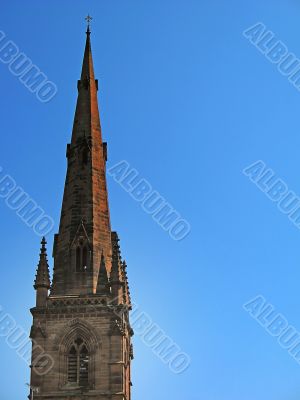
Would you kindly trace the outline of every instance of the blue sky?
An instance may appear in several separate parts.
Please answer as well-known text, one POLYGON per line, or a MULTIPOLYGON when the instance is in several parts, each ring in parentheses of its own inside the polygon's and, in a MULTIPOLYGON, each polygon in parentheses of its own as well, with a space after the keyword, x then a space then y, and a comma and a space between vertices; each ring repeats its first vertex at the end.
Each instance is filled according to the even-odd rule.
MULTIPOLYGON (((174 374, 136 336, 133 369, 133 399, 213 400, 297 400, 300 395, 300 366, 261 326, 244 311, 242 305, 260 293, 300 331, 300 231, 241 171, 260 158, 300 196, 300 94, 257 49, 243 37, 242 32, 260 20, 294 53, 300 58, 300 6, 297 0, 209 1, 189 0, 57 1, 10 1, 1 6, 0 29, 58 86, 58 94, 50 103, 42 104, 10 73, 6 65, 0 63, 1 83, 1 128, 0 164, 34 200, 58 223, 66 167, 65 148, 70 139, 85 38, 84 18, 89 12, 93 17, 92 42, 96 74, 100 85, 99 95, 103 136, 108 141, 109 167, 124 158, 191 223, 191 234, 181 242, 173 241, 113 179, 109 178, 109 194, 113 228, 119 232, 123 255, 127 262, 133 300, 193 359, 190 368, 181 375, 174 374)), ((39 251, 39 239, 0 198, 0 229, 2 278, 0 282, 0 305, 25 329, 30 330, 31 318, 29 310, 34 304, 33 282, 39 251)), ((28 367, 0 336, 1 376, 0 398, 7 400, 25 399, 29 377, 28 367)), ((53 233, 48 238, 50 266, 53 233)))

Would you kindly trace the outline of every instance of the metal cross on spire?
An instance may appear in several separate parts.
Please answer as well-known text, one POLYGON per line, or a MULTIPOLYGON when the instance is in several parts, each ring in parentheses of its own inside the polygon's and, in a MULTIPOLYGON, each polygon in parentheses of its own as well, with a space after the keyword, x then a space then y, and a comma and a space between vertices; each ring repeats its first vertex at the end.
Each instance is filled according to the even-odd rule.
POLYGON ((87 32, 90 32, 90 24, 93 18, 88 14, 88 15, 85 19, 87 22, 87 32))

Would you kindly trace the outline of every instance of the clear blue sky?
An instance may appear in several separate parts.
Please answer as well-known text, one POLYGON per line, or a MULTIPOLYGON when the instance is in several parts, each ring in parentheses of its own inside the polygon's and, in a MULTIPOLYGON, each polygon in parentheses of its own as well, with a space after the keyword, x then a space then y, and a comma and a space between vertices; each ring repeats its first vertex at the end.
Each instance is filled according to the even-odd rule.
MULTIPOLYGON (((243 303, 260 293, 300 331, 300 231, 242 173, 243 168, 260 158, 300 196, 300 93, 242 35, 242 31, 258 21, 262 22, 300 58, 300 3, 295 0, 260 1, 220 0, 201 1, 197 0, 25 1, 10 0, 1 6, 0 28, 58 87, 58 94, 50 103, 42 104, 0 63, 1 129, 0 164, 55 220, 57 229, 66 167, 65 148, 70 138, 85 38, 84 17, 89 13, 93 16, 92 41, 96 74, 99 80, 103 134, 109 145, 109 167, 124 158, 192 224, 191 234, 181 242, 175 242, 149 217, 131 197, 110 178, 109 187, 113 228, 119 232, 123 255, 127 261, 133 299, 193 358, 190 368, 179 376, 175 375, 136 337, 133 370, 133 400, 297 400, 300 396, 300 367, 242 308, 243 303)), ((30 329, 31 317, 28 309, 34 305, 33 281, 39 252, 39 239, 1 200, 0 305, 26 329, 30 329)), ((26 399, 29 374, 27 367, 0 337, 1 400, 26 399)), ((53 235, 48 238, 50 256, 53 235)))

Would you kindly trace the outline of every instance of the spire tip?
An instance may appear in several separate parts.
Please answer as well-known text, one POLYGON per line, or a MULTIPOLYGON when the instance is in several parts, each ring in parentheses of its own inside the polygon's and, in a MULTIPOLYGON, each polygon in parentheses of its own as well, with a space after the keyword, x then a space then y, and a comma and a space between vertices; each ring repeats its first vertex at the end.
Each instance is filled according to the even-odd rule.
POLYGON ((89 35, 90 35, 91 31, 90 28, 90 24, 93 18, 88 14, 88 15, 85 19, 87 22, 87 29, 86 34, 89 35))

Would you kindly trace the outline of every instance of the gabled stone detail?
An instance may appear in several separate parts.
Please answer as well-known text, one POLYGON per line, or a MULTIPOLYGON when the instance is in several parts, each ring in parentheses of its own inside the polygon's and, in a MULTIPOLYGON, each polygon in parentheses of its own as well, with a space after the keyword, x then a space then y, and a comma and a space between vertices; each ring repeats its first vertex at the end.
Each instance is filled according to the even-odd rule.
POLYGON ((88 244, 89 248, 91 248, 90 244, 90 240, 88 236, 84 223, 82 219, 78 227, 75 235, 74 238, 71 243, 70 248, 72 248, 84 241, 85 242, 88 244))

